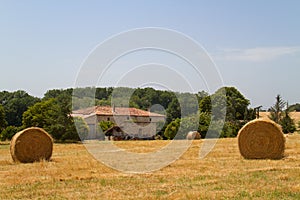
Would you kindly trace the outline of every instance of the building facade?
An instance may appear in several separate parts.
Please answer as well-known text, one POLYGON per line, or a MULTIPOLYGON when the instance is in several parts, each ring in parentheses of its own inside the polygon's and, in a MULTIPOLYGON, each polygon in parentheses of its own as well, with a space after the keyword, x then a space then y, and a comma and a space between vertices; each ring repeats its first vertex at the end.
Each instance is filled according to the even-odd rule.
POLYGON ((101 129, 99 129, 99 123, 102 121, 110 121, 121 128, 123 132, 131 136, 143 138, 144 137, 150 137, 155 135, 157 131, 157 126, 159 122, 164 123, 165 121, 165 115, 163 115, 143 110, 135 108, 118 107, 102 106, 96 106, 92 107, 73 111, 72 116, 77 116, 81 117, 85 120, 89 127, 89 133, 87 139, 104 139, 104 135, 101 129))

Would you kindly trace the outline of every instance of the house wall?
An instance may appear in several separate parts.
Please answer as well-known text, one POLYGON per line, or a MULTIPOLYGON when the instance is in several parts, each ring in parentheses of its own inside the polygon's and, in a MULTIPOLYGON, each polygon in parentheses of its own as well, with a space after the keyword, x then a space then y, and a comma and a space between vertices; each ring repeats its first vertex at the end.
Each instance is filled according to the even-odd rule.
POLYGON ((104 137, 104 133, 100 132, 99 133, 98 124, 99 123, 96 115, 92 115, 94 116, 90 116, 83 119, 86 121, 86 122, 89 128, 89 133, 87 137, 87 139, 98 139, 103 140, 105 136, 104 137))
POLYGON ((120 116, 116 116, 114 117, 113 118, 115 123, 119 126, 121 126, 124 132, 132 136, 139 137, 150 137, 156 134, 156 132, 157 122, 162 121, 164 121, 165 117, 139 117, 133 116, 135 117, 120 116))
POLYGON ((148 123, 139 123, 129 122, 125 122, 122 128, 123 131, 131 136, 143 138, 141 137, 150 137, 156 134, 156 123, 150 122, 152 123, 146 122, 148 123))
POLYGON ((121 127, 124 132, 132 136, 141 137, 150 137, 156 134, 156 132, 157 122, 162 121, 166 120, 165 119, 164 117, 141 117, 119 116, 112 116, 95 115, 84 118, 90 129, 87 139, 104 139, 104 134, 99 132, 98 127, 99 122, 102 121, 110 121, 121 127))

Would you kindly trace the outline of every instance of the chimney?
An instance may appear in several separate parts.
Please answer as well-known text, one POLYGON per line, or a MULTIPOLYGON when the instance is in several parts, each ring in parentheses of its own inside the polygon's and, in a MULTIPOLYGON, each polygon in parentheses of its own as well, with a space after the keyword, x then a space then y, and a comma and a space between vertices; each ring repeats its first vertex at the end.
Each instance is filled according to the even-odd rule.
POLYGON ((113 104, 113 106, 112 111, 115 112, 115 104, 113 104))

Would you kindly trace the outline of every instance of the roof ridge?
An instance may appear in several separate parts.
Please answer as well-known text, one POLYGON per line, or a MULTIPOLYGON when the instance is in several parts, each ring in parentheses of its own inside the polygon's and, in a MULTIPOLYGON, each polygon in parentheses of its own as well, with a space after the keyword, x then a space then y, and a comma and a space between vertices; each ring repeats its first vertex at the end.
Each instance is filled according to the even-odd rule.
POLYGON ((84 109, 80 109, 72 112, 74 113, 83 114, 85 115, 94 113, 98 115, 128 115, 133 116, 156 117, 154 116, 161 117, 165 117, 165 115, 164 115, 146 110, 141 109, 133 107, 120 107, 116 106, 114 109, 112 106, 108 106, 107 105, 103 106, 97 106, 89 107, 84 109))

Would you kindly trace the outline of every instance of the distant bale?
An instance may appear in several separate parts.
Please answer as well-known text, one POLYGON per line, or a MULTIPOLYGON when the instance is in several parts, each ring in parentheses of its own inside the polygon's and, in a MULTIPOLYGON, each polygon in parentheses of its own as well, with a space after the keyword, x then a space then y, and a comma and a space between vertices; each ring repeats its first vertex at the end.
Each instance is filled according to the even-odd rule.
POLYGON ((188 133, 186 137, 187 140, 200 139, 201 139, 201 136, 199 132, 195 131, 192 131, 188 132, 188 133))
POLYGON ((239 131, 238 136, 238 144, 240 152, 243 157, 247 159, 281 159, 284 155, 285 143, 285 139, 281 129, 275 122, 268 120, 264 120, 258 119, 252 121, 248 123, 239 131))
POLYGON ((50 159, 52 155, 53 145, 53 141, 50 135, 44 130, 40 128, 34 127, 30 128, 28 128, 19 132, 15 134, 11 141, 10 148, 11 155, 13 160, 16 162, 29 163, 42 160, 48 160, 50 159))

